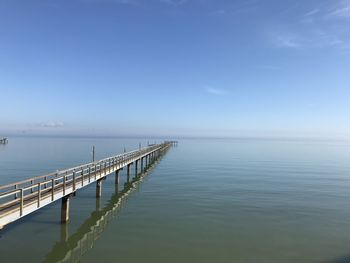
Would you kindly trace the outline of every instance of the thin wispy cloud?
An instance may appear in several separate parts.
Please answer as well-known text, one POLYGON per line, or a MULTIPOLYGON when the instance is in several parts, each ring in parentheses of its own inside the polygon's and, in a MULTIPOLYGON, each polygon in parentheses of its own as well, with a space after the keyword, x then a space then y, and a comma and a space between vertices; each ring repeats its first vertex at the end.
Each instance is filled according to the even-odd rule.
POLYGON ((350 17, 350 5, 349 7, 345 7, 340 9, 338 9, 330 13, 329 16, 345 17, 350 17))
POLYGON ((304 14, 304 17, 308 17, 313 16, 319 13, 320 11, 320 9, 318 8, 316 8, 304 14))
POLYGON ((298 50, 302 49, 319 48, 335 48, 339 50, 345 50, 350 49, 349 42, 344 40, 335 32, 322 29, 313 29, 313 30, 302 32, 301 35, 289 35, 285 33, 275 33, 271 38, 274 47, 279 48, 293 49, 298 50))
POLYGON ((258 69, 265 70, 269 70, 273 71, 278 70, 281 68, 276 66, 270 65, 259 65, 255 67, 258 69))
POLYGON ((350 49, 350 27, 349 20, 344 18, 350 18, 350 0, 336 0, 331 2, 321 1, 313 6, 308 5, 307 7, 300 6, 300 8, 293 11, 295 13, 289 14, 290 19, 285 21, 280 17, 278 22, 275 18, 273 22, 279 26, 276 28, 271 28, 267 30, 267 33, 270 41, 275 48, 297 49, 324 48, 329 48, 343 52, 350 49))
POLYGON ((171 5, 175 6, 179 6, 183 4, 187 3, 188 0, 157 0, 160 2, 171 5))
POLYGON ((124 4, 130 4, 134 1, 130 0, 113 0, 116 1, 117 3, 124 4))
POLYGON ((273 45, 278 48, 284 48, 299 49, 303 47, 304 46, 303 39, 300 37, 296 35, 285 33, 287 32, 281 32, 275 33, 271 33, 271 40, 273 45))
POLYGON ((211 87, 207 87, 206 86, 205 91, 208 93, 212 95, 221 96, 221 95, 225 95, 226 93, 226 91, 224 90, 211 87))
POLYGON ((342 0, 344 1, 340 1, 336 2, 336 3, 332 9, 328 14, 328 17, 348 18, 350 18, 350 1, 348 0, 342 0))
POLYGON ((138 5, 138 0, 79 0, 80 2, 89 3, 97 4, 102 3, 108 3, 124 5, 138 5))
MULTIPOLYGON (((106 2, 125 5, 130 5, 139 6, 144 5, 146 1, 140 0, 80 0, 78 1, 89 3, 101 3, 106 2)), ((165 4, 173 6, 179 6, 184 4, 188 2, 188 0, 154 0, 155 3, 165 4)))

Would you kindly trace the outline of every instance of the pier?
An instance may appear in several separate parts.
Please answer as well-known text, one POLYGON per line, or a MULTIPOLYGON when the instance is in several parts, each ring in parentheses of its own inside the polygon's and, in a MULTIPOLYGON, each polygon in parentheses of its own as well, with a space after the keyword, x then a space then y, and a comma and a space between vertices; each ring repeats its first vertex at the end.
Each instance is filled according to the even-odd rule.
POLYGON ((8 143, 8 139, 6 138, 0 138, 0 144, 7 144, 8 143))
POLYGON ((12 222, 16 221, 56 201, 61 200, 61 221, 63 224, 69 221, 69 201, 76 194, 77 190, 81 189, 93 183, 96 183, 96 197, 99 198, 102 194, 102 189, 103 181, 109 175, 115 175, 115 184, 119 185, 119 173, 123 168, 127 168, 127 182, 131 173, 131 166, 134 165, 136 175, 140 165, 141 171, 148 165, 156 160, 172 146, 177 144, 177 142, 171 141, 165 141, 164 143, 156 144, 141 148, 130 152, 126 152, 121 154, 72 168, 58 171, 54 173, 27 179, 22 181, 0 186, 0 229, 12 222))
POLYGON ((135 175, 133 179, 129 182, 125 182, 124 186, 115 185, 115 190, 103 208, 94 210, 91 214, 73 233, 69 233, 69 224, 61 224, 60 231, 60 238, 45 257, 43 263, 55 262, 57 263, 80 262, 83 255, 85 254, 94 247, 95 243, 101 236, 111 221, 118 216, 119 212, 123 207, 122 203, 126 204, 129 195, 138 190, 144 178, 150 174, 161 160, 162 155, 158 159, 143 172, 139 176, 135 175))

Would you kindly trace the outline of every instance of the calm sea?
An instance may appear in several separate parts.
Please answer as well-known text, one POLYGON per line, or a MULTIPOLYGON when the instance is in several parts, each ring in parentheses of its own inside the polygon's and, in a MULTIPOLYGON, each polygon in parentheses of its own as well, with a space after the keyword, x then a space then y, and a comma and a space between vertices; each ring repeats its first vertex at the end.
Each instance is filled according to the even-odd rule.
MULTIPOLYGON (((135 179, 132 184, 125 184, 125 171, 121 173, 122 181, 119 190, 115 188, 113 175, 103 182, 103 197, 98 201, 95 197, 95 184, 78 192, 71 202, 70 223, 66 226, 60 226, 60 202, 55 203, 5 228, 0 234, 0 262, 160 262, 304 262, 350 262, 350 141, 229 139, 225 140, 180 140, 178 146, 171 149, 139 179, 135 179)), ((95 146, 98 159, 121 152, 138 148, 139 142, 145 145, 147 140, 141 139, 42 138, 10 138, 9 145, 0 145, 0 185, 91 161, 91 147, 95 146)))

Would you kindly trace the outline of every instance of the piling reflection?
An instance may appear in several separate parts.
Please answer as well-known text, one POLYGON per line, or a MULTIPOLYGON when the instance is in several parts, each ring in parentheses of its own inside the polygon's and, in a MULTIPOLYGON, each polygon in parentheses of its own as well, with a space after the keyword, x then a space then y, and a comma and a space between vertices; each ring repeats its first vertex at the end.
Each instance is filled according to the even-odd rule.
POLYGON ((115 192, 107 203, 102 209, 100 206, 100 200, 96 200, 96 210, 91 215, 78 229, 75 233, 68 237, 68 230, 69 224, 63 224, 61 227, 61 236, 60 241, 53 246, 51 251, 46 256, 43 262, 79 262, 82 256, 89 250, 93 248, 94 244, 102 234, 110 221, 116 218, 118 212, 122 207, 121 205, 126 201, 129 194, 138 188, 144 177, 148 175, 153 170, 155 166, 160 160, 162 156, 160 158, 151 164, 142 172, 138 174, 133 178, 128 180, 124 185, 123 189, 119 192, 118 189, 118 185, 116 185, 115 192))

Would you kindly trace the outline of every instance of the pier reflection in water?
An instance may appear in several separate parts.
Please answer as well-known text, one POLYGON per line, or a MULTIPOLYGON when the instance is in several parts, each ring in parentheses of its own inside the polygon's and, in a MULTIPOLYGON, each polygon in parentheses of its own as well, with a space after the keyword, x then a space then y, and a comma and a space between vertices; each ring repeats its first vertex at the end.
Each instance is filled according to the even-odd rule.
POLYGON ((61 225, 61 237, 59 242, 54 245, 49 253, 45 257, 44 262, 78 262, 87 251, 93 248, 94 244, 102 234, 111 220, 116 219, 118 212, 126 201, 128 197, 133 191, 137 190, 140 184, 143 180, 154 168, 161 160, 162 156, 147 167, 140 173, 136 173, 132 179, 128 176, 123 188, 120 192, 119 189, 120 185, 116 184, 115 187, 115 192, 105 206, 101 210, 100 205, 100 197, 96 201, 96 210, 91 215, 77 230, 74 234, 69 235, 69 223, 61 225))

